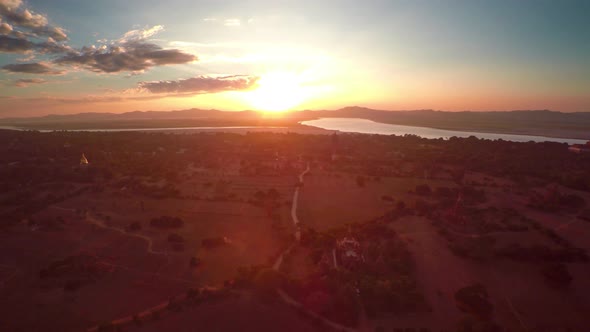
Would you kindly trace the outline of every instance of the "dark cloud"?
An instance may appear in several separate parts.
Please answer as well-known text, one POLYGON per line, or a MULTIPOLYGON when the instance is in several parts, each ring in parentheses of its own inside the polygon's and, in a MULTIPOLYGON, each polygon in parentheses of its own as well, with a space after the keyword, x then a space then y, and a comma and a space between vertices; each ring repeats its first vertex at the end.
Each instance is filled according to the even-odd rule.
POLYGON ((258 77, 252 76, 234 76, 216 77, 200 76, 192 78, 173 81, 163 81, 141 82, 139 84, 139 88, 146 90, 152 93, 191 93, 195 94, 220 92, 225 91, 247 90, 254 87, 258 81, 258 77))
POLYGON ((32 50, 35 48, 35 44, 25 39, 21 38, 15 38, 8 36, 0 35, 0 52, 13 53, 24 53, 32 50))
POLYGON ((35 74, 56 75, 63 74, 63 71, 58 71, 52 68, 48 65, 44 63, 26 63, 22 64, 11 64, 3 66, 2 69, 9 72, 16 73, 35 74))
POLYGON ((54 61, 58 64, 78 65, 95 72, 113 73, 120 72, 138 72, 146 70, 154 66, 188 63, 197 60, 196 56, 184 52, 176 49, 164 49, 157 45, 140 41, 132 41, 108 47, 105 46, 100 48, 92 47, 85 47, 76 52, 72 51, 54 61))
POLYGON ((46 53, 55 54, 64 53, 72 51, 72 48, 66 45, 56 43, 52 38, 48 38, 48 42, 37 43, 33 45, 35 45, 35 49, 41 53, 46 53))
POLYGON ((19 34, 15 34, 15 36, 0 35, 0 52, 11 53, 26 53, 32 51, 37 51, 40 53, 44 54, 48 53, 53 54, 63 53, 73 50, 68 46, 56 43, 52 38, 47 41, 38 43, 32 42, 28 40, 19 34))
POLYGON ((19 87, 27 87, 31 85, 42 84, 47 83, 47 81, 43 79, 39 78, 35 78, 31 79, 20 79, 13 81, 14 86, 19 87))
POLYGON ((20 0, 0 0, 0 17, 9 22, 15 27, 27 29, 37 36, 50 37, 57 41, 63 41, 67 40, 67 35, 63 29, 49 24, 46 16, 44 15, 35 13, 23 6, 23 2, 20 0))

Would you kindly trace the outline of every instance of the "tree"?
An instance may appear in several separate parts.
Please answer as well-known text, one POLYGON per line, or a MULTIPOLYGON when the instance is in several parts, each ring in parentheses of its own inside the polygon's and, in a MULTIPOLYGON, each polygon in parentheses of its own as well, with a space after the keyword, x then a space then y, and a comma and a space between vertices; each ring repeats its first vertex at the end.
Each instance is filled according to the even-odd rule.
POLYGON ((364 187, 365 185, 365 177, 360 175, 356 177, 356 183, 358 187, 364 187))
POLYGON ((400 200, 396 205, 397 210, 403 210, 407 207, 406 206, 405 202, 400 200))
POLYGON ((487 318, 493 313, 493 305, 489 302, 488 297, 489 297, 486 288, 481 284, 474 284, 460 289, 456 292, 454 297, 457 305, 461 310, 478 316, 483 318, 487 318))
POLYGON ((138 317, 140 316, 136 314, 133 316, 133 320, 136 326, 142 326, 143 324, 143 323, 140 317, 138 317))
POLYGON ((276 200, 280 199, 280 193, 274 188, 270 188, 267 193, 266 195, 267 199, 275 201, 276 200))
POLYGON ((184 238, 180 235, 175 233, 170 233, 168 237, 168 242, 176 243, 180 243, 184 242, 184 238))
POLYGON ((561 263, 556 264, 552 264, 547 266, 543 268, 542 273, 548 283, 554 287, 563 288, 567 287, 571 282, 573 278, 569 272, 566 265, 561 263))
POLYGON ((142 227, 140 223, 138 222, 133 222, 128 226, 128 230, 131 231, 138 231, 142 229, 142 227))
POLYGON ((423 196, 427 196, 431 194, 432 192, 432 191, 429 185, 425 184, 421 185, 417 185, 415 189, 416 194, 423 196))
POLYGON ((199 259, 196 257, 191 257, 190 262, 190 266, 193 267, 198 267, 201 263, 200 259, 199 259))

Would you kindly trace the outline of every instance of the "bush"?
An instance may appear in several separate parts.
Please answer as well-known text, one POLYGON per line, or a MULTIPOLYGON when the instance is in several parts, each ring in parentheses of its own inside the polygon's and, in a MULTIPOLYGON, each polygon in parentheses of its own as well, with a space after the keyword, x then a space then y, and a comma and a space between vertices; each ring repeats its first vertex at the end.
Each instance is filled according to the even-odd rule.
POLYGON ((547 266, 543 268, 542 273, 548 283, 553 286, 563 288, 569 286, 573 278, 569 272, 566 265, 559 263, 561 264, 552 264, 547 266))
POLYGON ((439 187, 435 190, 435 194, 440 197, 450 198, 453 194, 452 190, 450 188, 446 187, 439 187))
POLYGON ((110 332, 115 331, 115 326, 110 322, 103 322, 105 323, 101 323, 98 327, 98 331, 101 332, 110 332))
POLYGON ((227 241, 222 237, 216 237, 212 238, 207 238, 202 240, 202 247, 211 249, 217 247, 222 246, 227 244, 227 241))
POLYGON ((184 238, 180 235, 175 233, 171 233, 168 237, 168 242, 177 243, 182 243, 184 242, 184 238))
POLYGON ((470 313, 483 318, 489 317, 493 311, 493 305, 488 300, 488 294, 486 288, 480 284, 475 284, 459 289, 455 294, 454 298, 460 310, 470 313))
POLYGON ((185 250, 185 248, 184 243, 180 242, 173 242, 172 247, 173 250, 177 252, 181 252, 185 250))
POLYGON ((384 201, 390 202, 394 202, 394 200, 391 196, 387 195, 384 195, 380 198, 384 201))
POLYGON ((128 231, 138 231, 142 228, 140 223, 138 222, 134 222, 128 225, 128 231))
POLYGON ((398 201, 397 205, 396 203, 396 208, 399 210, 404 210, 406 207, 406 205, 404 201, 398 201))
POLYGON ((200 259, 199 259, 195 257, 191 257, 190 262, 190 266, 193 267, 198 267, 201 263, 200 259))
POLYGON ((154 218, 150 221, 150 225, 153 227, 165 229, 175 228, 179 228, 183 226, 185 222, 181 219, 177 217, 162 216, 158 218, 154 218))
POLYGON ((70 280, 66 282, 64 286, 64 291, 68 291, 72 292, 73 291, 77 291, 82 285, 81 281, 79 280, 70 280))
POLYGON ((189 288, 187 291, 186 295, 188 299, 192 299, 196 298, 199 294, 199 289, 195 288, 189 288))
POLYGON ((356 183, 358 187, 364 187, 365 185, 365 177, 363 176, 357 176, 356 179, 356 183))
POLYGON ((427 196, 431 194, 432 192, 432 191, 429 185, 425 184, 421 185, 417 185, 415 189, 416 194, 423 196, 427 196))

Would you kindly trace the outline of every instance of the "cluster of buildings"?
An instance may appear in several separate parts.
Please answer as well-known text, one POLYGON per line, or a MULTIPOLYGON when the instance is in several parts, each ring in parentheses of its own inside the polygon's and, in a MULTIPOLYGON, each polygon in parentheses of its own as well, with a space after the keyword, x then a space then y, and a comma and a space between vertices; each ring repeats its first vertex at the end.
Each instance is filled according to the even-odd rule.
POLYGON ((352 237, 344 237, 343 239, 337 240, 335 248, 333 252, 334 264, 335 267, 342 267, 350 270, 354 270, 359 264, 365 260, 362 254, 361 246, 359 242, 352 237))

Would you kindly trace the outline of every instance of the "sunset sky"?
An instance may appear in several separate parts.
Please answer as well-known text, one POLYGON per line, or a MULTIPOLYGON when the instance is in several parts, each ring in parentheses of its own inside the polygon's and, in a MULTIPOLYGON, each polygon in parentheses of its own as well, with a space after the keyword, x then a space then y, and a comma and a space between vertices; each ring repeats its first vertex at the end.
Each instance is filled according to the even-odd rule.
POLYGON ((590 111, 590 1, 520 0, 434 0, 300 1, 225 0, 191 1, 117 0, 84 1, 78 0, 0 0, 0 117, 34 116, 52 113, 113 112, 199 108, 229 110, 257 109, 271 111, 291 109, 333 109, 353 105, 392 110, 413 109, 468 110, 549 109, 560 111, 590 111))

